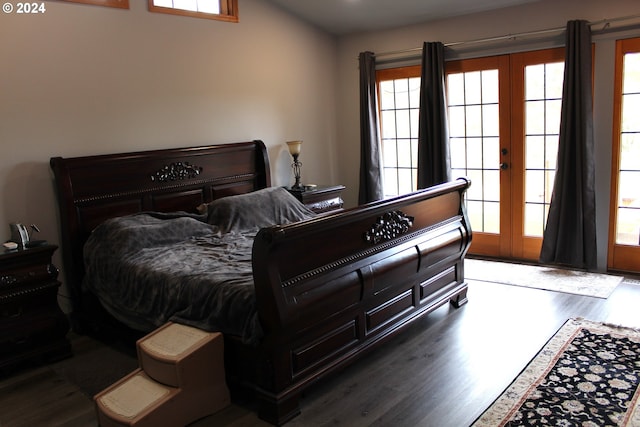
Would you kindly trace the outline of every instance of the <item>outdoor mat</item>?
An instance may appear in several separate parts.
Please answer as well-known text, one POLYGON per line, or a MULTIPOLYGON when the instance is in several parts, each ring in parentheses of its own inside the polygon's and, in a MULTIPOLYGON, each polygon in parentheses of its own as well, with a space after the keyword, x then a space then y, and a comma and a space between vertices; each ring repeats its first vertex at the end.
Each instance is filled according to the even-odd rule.
POLYGON ((472 427, 523 426, 640 426, 639 392, 638 385, 640 378, 640 330, 598 323, 582 319, 570 319, 565 323, 506 390, 474 423, 472 427))
POLYGON ((620 276, 545 266, 537 266, 506 262, 498 262, 466 258, 465 263, 465 279, 498 283, 567 293, 607 299, 624 278, 620 276))

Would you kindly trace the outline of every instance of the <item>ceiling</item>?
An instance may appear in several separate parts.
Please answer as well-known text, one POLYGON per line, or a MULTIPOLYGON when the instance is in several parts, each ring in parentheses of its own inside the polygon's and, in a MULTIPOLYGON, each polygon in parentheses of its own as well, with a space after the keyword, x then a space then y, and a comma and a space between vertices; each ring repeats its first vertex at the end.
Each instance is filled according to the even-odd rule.
POLYGON ((531 2, 537 0, 270 0, 270 1, 306 21, 330 33, 337 35, 344 35, 359 32, 383 30, 413 24, 421 23, 446 18, 497 9, 531 2))

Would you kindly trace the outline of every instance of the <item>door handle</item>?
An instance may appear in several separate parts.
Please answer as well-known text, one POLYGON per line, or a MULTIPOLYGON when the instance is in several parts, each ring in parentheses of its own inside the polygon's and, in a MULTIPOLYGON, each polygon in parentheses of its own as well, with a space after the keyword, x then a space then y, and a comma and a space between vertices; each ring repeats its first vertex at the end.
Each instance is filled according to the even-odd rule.
POLYGON ((502 163, 500 163, 500 169, 503 170, 507 170, 509 167, 508 163, 504 162, 502 163))

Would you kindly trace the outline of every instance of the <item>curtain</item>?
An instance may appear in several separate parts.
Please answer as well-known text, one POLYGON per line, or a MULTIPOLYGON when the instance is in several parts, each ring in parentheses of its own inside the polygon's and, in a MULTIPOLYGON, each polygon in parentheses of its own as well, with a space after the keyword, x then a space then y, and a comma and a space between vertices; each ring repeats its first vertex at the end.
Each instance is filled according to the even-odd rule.
POLYGON ((451 173, 450 168, 448 127, 447 118, 447 109, 445 93, 444 52, 444 45, 439 42, 424 42, 423 46, 420 97, 418 152, 418 188, 425 188, 450 180, 451 173))
POLYGON ((360 84, 360 117, 361 139, 360 170, 359 195, 359 204, 363 204, 383 198, 381 146, 379 132, 375 66, 375 58, 373 52, 362 52, 359 56, 360 84))
POLYGON ((544 231, 540 259, 542 263, 560 264, 577 268, 593 269, 597 267, 595 212, 595 169, 592 106, 592 53, 590 29, 586 21, 569 21, 567 25, 565 66, 557 167, 546 227, 544 231))

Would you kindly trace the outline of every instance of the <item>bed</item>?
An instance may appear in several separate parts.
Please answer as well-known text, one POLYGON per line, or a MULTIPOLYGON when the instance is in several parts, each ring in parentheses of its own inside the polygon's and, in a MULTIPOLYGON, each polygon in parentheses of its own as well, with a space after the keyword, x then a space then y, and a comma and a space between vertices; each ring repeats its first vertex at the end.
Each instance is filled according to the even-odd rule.
MULTIPOLYGON (((298 415, 301 392, 317 380, 354 362, 414 321, 447 302, 459 307, 467 302, 467 285, 464 279, 464 258, 473 237, 462 199, 471 182, 463 178, 414 193, 320 216, 287 199, 286 190, 272 188, 267 150, 261 140, 206 146, 69 158, 53 157, 50 162, 54 175, 58 201, 64 274, 72 304, 71 321, 73 329, 81 333, 144 334, 170 319, 211 330, 222 330, 225 338, 225 370, 231 393, 250 390, 259 402, 258 416, 271 423, 280 425, 298 415), (119 252, 122 246, 131 250, 122 259, 144 252, 147 232, 138 241, 135 234, 120 239, 120 227, 128 228, 133 221, 136 231, 140 226, 159 227, 157 233, 164 246, 162 258, 171 256, 179 241, 188 240, 188 246, 209 251, 213 245, 231 248, 232 257, 242 268, 243 303, 226 303, 220 295, 194 296, 190 291, 179 295, 166 290, 190 282, 195 274, 182 277, 181 272, 174 270, 178 284, 149 296, 134 290, 150 286, 137 276, 110 298, 111 283, 106 279, 98 286, 92 270, 106 270, 114 277, 125 276, 119 265, 114 267, 108 259, 97 267, 93 263, 109 252, 119 252), (266 204, 252 197, 284 197, 287 210, 231 232, 221 225, 219 206, 231 203, 239 213, 266 204), (240 326, 226 326, 224 313, 209 318, 211 300, 223 312, 232 305, 244 307, 240 326), (148 308, 119 308, 118 301, 127 301, 136 297, 148 308), (112 237, 109 243, 95 244, 100 234, 112 237), (178 232, 164 225, 180 221, 178 232), (163 303, 155 302, 158 293, 166 296, 163 303), (180 301, 177 308, 166 304, 180 301)), ((185 252, 175 265, 197 258, 203 265, 198 276, 206 276, 208 257, 185 252)), ((142 277, 152 276, 150 282, 160 282, 152 265, 142 277)))

